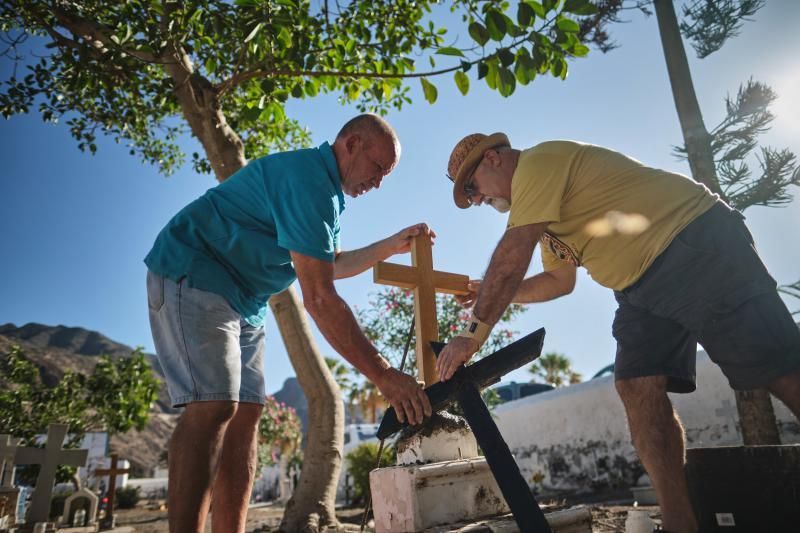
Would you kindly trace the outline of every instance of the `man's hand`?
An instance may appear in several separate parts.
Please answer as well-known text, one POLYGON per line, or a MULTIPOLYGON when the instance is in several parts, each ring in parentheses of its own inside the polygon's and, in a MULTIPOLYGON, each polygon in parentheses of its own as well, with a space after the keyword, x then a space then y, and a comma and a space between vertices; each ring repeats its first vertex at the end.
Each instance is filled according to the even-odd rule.
POLYGON ((383 395, 395 409, 398 419, 402 423, 408 421, 412 426, 422 423, 425 417, 431 416, 432 412, 429 400, 423 389, 423 385, 410 376, 390 367, 385 370, 379 379, 375 383, 383 395))
POLYGON ((387 238, 386 242, 392 255, 409 252, 411 247, 412 239, 417 236, 422 235, 427 235, 430 239, 432 246, 436 236, 435 232, 429 228, 425 223, 420 223, 406 228, 387 238))
POLYGON ((456 336, 447 344, 440 354, 437 360, 437 371, 441 381, 448 381, 460 367, 471 359, 474 354, 478 351, 479 347, 478 343, 472 338, 456 336))
POLYGON ((464 295, 455 295, 456 300, 465 308, 469 309, 473 306, 477 298, 481 283, 481 280, 470 280, 468 283, 468 287, 469 293, 464 295))

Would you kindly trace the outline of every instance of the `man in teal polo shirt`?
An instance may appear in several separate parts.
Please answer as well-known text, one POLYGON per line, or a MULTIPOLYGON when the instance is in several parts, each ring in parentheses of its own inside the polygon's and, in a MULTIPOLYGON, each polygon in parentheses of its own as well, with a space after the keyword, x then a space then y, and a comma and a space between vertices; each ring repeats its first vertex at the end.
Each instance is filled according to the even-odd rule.
POLYGON ((417 424, 432 411, 426 396, 413 378, 392 368, 362 333, 350 309, 335 291, 333 280, 358 274, 392 255, 409 251, 411 238, 418 235, 436 236, 423 224, 417 224, 362 249, 342 253, 339 248, 340 216, 345 207, 344 193, 354 198, 380 186, 382 179, 394 169, 400 156, 400 143, 391 126, 377 115, 363 114, 346 123, 332 145, 275 154, 257 159, 180 211, 160 233, 146 258, 149 313, 154 341, 173 404, 186 407, 169 443, 169 516, 171 532, 202 532, 209 507, 213 506, 213 531, 243 531, 256 462, 257 428, 265 395, 263 371, 264 321, 268 299, 299 279, 305 307, 331 346, 376 385, 402 418, 417 424))

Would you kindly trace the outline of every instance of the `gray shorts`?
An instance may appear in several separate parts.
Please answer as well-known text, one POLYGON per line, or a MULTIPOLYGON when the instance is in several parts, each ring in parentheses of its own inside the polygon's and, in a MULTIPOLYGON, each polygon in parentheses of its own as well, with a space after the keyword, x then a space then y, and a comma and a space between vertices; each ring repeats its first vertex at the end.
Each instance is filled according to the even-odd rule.
POLYGON ((244 321, 222 296, 190 287, 184 277, 178 283, 148 271, 147 286, 150 323, 158 359, 165 375, 171 400, 175 407, 195 402, 220 400, 264 404, 265 388, 263 369, 264 345, 264 328, 253 326, 244 321))
POLYGON ((615 365, 616 380, 648 376, 667 376, 669 392, 691 392, 695 390, 695 359, 697 342, 704 347, 712 361, 718 364, 734 389, 743 390, 762 387, 779 377, 800 371, 800 331, 776 291, 776 283, 760 260, 741 214, 720 202, 683 229, 636 283, 615 295, 619 305, 613 324, 613 332, 618 344, 615 365))

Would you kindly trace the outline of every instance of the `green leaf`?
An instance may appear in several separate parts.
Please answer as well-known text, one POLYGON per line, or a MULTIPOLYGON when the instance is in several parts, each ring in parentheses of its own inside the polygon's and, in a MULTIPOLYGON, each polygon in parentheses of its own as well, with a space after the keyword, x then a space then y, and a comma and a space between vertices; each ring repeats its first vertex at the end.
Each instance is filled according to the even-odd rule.
POLYGON ((583 57, 587 55, 589 53, 590 49, 586 46, 581 43, 577 43, 574 47, 572 51, 573 55, 577 56, 578 57, 583 57))
POLYGON ((595 14, 599 11, 598 7, 587 0, 566 0, 563 9, 563 11, 583 16, 595 14))
POLYGON ((534 0, 527 0, 526 3, 531 6, 533 10, 537 17, 544 19, 546 14, 546 10, 544 8, 542 4, 534 0))
POLYGON ((278 31, 277 39, 280 45, 284 48, 290 48, 292 44, 291 34, 289 32, 286 27, 281 27, 279 33, 278 31))
POLYGON ((521 26, 525 27, 529 26, 534 22, 536 15, 531 5, 525 2, 520 2, 518 9, 517 16, 517 20, 520 25, 521 26))
POLYGON ((465 61, 461 61, 461 68, 463 72, 467 72, 471 69, 472 65, 472 63, 465 61))
POLYGON ((264 22, 259 22, 254 28, 248 35, 243 42, 246 43, 252 40, 264 26, 264 22))
POLYGON ((489 41, 490 37, 488 30, 480 22, 474 22, 469 25, 468 30, 471 37, 481 46, 483 46, 489 41))
POLYGON ((501 66, 498 70, 498 90, 502 96, 507 97, 514 93, 516 85, 516 79, 513 73, 507 68, 501 66))
POLYGON ((305 84, 305 93, 310 97, 315 97, 319 92, 319 86, 320 84, 318 80, 314 79, 308 79, 305 84))
POLYGON ((453 47, 442 47, 437 49, 436 53, 440 55, 444 55, 461 57, 465 57, 463 53, 460 49, 453 47))
POLYGON ((465 73, 461 71, 456 71, 454 75, 454 79, 456 84, 462 95, 466 95, 469 90, 469 79, 465 73))
POLYGON ((425 78, 420 78, 425 98, 428 102, 432 104, 436 102, 438 95, 438 91, 435 86, 431 83, 425 78))
POLYGON ((561 30, 565 32, 569 32, 576 33, 580 31, 580 27, 578 23, 571 19, 564 17, 559 17, 557 23, 557 27, 561 30))
POLYGON ((506 26, 506 21, 503 14, 493 9, 487 12, 486 16, 488 33, 491 39, 498 41, 502 40, 506 34, 507 29, 506 26))
POLYGON ((487 64, 483 62, 479 63, 478 64, 478 78, 479 80, 484 78, 488 75, 489 69, 487 64))
POLYGON ((506 67, 510 65, 514 62, 515 57, 513 53, 507 48, 502 48, 497 51, 497 55, 501 62, 502 66, 506 67))

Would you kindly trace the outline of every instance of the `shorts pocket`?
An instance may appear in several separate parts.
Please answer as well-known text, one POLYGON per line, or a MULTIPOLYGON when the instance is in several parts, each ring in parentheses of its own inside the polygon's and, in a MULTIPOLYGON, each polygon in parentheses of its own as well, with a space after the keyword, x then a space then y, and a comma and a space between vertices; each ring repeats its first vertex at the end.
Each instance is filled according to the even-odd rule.
POLYGON ((149 309, 154 312, 158 312, 164 305, 164 278, 161 276, 148 271, 147 278, 147 283, 148 305, 149 309))

